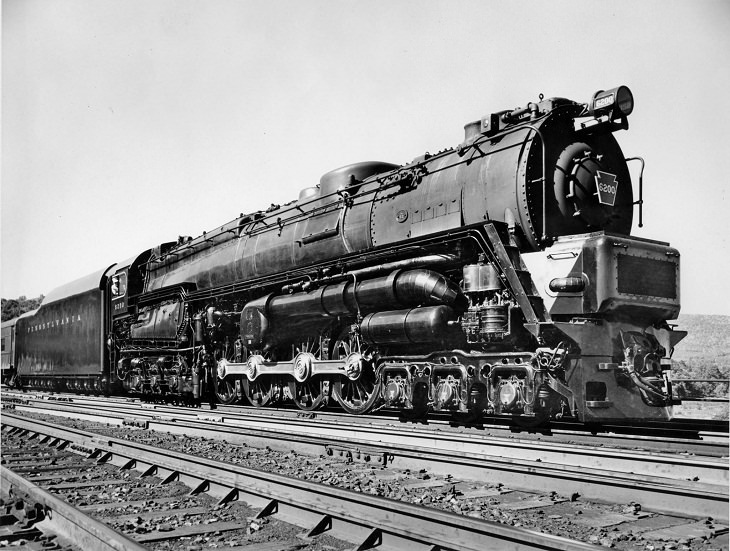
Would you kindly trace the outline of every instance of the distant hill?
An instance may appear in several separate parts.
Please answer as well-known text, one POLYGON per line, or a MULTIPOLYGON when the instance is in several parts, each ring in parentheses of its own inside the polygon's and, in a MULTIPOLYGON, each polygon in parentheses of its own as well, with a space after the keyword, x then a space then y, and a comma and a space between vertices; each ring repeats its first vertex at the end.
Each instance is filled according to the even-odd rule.
POLYGON ((715 366, 726 378, 730 377, 730 316, 714 315, 680 315, 677 329, 688 331, 688 335, 676 346, 673 359, 678 362, 683 362, 690 368, 698 369, 702 367, 708 367, 715 366))
MULTIPOLYGON (((730 379, 730 316, 712 315, 680 315, 677 328, 689 332, 686 338, 677 344, 672 360, 672 379, 730 379)), ((673 394, 684 401, 681 407, 686 416, 699 418, 729 419, 728 403, 695 402, 690 398, 711 398, 720 399, 728 397, 729 384, 725 383, 695 382, 674 382, 673 394)))

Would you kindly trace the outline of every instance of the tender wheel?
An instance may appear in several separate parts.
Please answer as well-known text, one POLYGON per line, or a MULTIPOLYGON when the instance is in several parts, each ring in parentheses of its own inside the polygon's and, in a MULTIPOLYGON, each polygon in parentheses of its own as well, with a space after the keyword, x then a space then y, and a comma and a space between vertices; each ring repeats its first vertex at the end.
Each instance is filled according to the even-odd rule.
POLYGON ((347 364, 347 375, 339 377, 333 384, 333 397, 347 413, 359 415, 366 414, 379 402, 381 391, 381 384, 375 373, 375 356, 373 351, 362 344, 358 335, 352 336, 347 332, 334 342, 330 358, 335 359, 345 359, 347 364))

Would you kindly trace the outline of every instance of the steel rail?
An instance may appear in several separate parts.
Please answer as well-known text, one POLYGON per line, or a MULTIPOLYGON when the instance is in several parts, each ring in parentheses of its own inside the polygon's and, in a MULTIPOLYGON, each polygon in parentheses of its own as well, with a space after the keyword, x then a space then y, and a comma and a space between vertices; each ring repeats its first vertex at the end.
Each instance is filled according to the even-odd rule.
MULTIPOLYGON (((603 426, 589 426, 566 422, 556 423, 555 427, 521 428, 498 423, 498 420, 474 425, 455 425, 453 419, 439 415, 422 422, 404 422, 402 418, 386 414, 354 416, 332 411, 320 411, 304 414, 298 409, 268 408, 264 409, 241 406, 223 406, 217 411, 217 416, 221 421, 236 418, 261 419, 262 423, 275 423, 274 416, 289 419, 288 423, 313 425, 325 423, 341 424, 354 429, 361 426, 392 426, 392 422, 399 422, 400 432, 444 433, 459 434, 461 440, 487 435, 491 437, 506 437, 509 442, 541 440, 551 446, 563 443, 592 447, 596 449, 608 450, 612 448, 638 450, 668 455, 679 453, 692 456, 726 458, 728 454, 727 422, 712 422, 702 423, 698 420, 680 420, 672 423, 654 425, 639 435, 627 425, 616 424, 603 426), (308 421, 302 421, 301 416, 307 417, 308 421), (699 430, 706 424, 706 431, 699 430)), ((185 418, 198 419, 205 410, 179 407, 168 404, 157 404, 111 398, 91 398, 75 395, 69 402, 63 398, 22 395, 6 395, 3 400, 7 407, 16 407, 22 411, 27 404, 30 408, 35 404, 66 404, 71 402, 73 407, 102 407, 105 415, 117 410, 120 415, 147 415, 137 413, 142 408, 152 408, 157 415, 185 418), (13 403, 18 396, 23 401, 13 403)), ((687 475, 704 478, 703 473, 687 475)), ((677 470, 673 475, 680 476, 677 470)))
POLYGON ((558 427, 573 430, 580 430, 593 433, 613 433, 623 437, 634 436, 649 436, 670 438, 679 436, 686 439, 723 438, 727 440, 729 433, 729 425, 728 420, 687 418, 675 418, 668 421, 647 421, 640 423, 609 421, 602 423, 582 424, 576 421, 561 421, 554 424, 558 427))
POLYGON ((3 492, 16 498, 21 496, 25 501, 40 505, 43 519, 38 522, 37 527, 47 529, 64 537, 84 550, 107 551, 146 551, 145 547, 101 522, 94 519, 3 466, 0 466, 0 478, 2 482, 3 492))
MULTIPOLYGON (((641 422, 620 421, 616 420, 599 423, 583 423, 572 420, 551 421, 546 427, 524 428, 514 425, 511 419, 494 416, 487 416, 478 421, 470 423, 460 423, 463 427, 481 428, 505 428, 525 432, 545 432, 552 434, 567 431, 573 434, 588 433, 618 433, 621 437, 636 436, 647 436, 653 433, 665 437, 671 437, 675 434, 690 434, 689 438, 694 439, 710 436, 727 438, 730 425, 730 421, 724 420, 677 417, 665 421, 649 420, 641 422)), ((91 396, 64 392, 34 391, 19 391, 3 386, 3 398, 18 399, 34 399, 52 401, 73 401, 79 403, 96 403, 100 401, 125 404, 134 403, 150 403, 161 406, 154 401, 148 402, 139 397, 91 396)), ((398 419, 399 412, 385 409, 368 414, 355 416, 337 411, 321 410, 314 412, 317 416, 324 417, 341 418, 353 423, 365 421, 381 420, 385 418, 398 419)), ((291 407, 273 407, 261 408, 238 404, 220 407, 227 411, 234 410, 259 415, 268 415, 274 413, 302 414, 301 410, 291 407)), ((437 412, 430 412, 427 419, 428 424, 452 425, 454 421, 451 415, 437 412)))
MULTIPOLYGON (((729 468, 726 460, 650 452, 643 450, 630 450, 552 442, 468 433, 426 430, 412 427, 375 426, 344 424, 325 421, 287 417, 282 419, 260 416, 253 419, 247 416, 220 412, 202 413, 198 410, 150 406, 154 409, 133 404, 100 408, 93 404, 81 406, 59 403, 50 407, 45 404, 28 407, 16 406, 16 411, 29 411, 81 418, 91 421, 98 420, 100 415, 121 425, 131 416, 134 420, 158 423, 160 430, 175 431, 185 422, 215 421, 213 432, 219 432, 221 425, 251 431, 265 431, 271 438, 287 440, 292 434, 317 440, 327 439, 331 443, 344 441, 360 447, 376 446, 393 455, 406 455, 410 449, 436 450, 454 455, 468 453, 476 457, 497 455, 501 458, 564 465, 582 469, 590 468, 651 477, 661 477, 682 480, 696 480, 727 485, 729 481, 729 468), (175 423, 174 428, 159 424, 167 420, 175 423)), ((726 445, 724 451, 727 458, 726 445)))
POLYGON ((93 433, 37 421, 30 421, 5 413, 1 423, 25 432, 41 434, 87 448, 90 452, 89 457, 103 462, 143 471, 143 475, 156 475, 162 477, 164 482, 178 480, 193 488, 194 494, 203 491, 220 498, 220 504, 239 499, 264 510, 258 515, 275 514, 285 521, 309 528, 308 536, 331 530, 335 537, 360 543, 360 550, 377 544, 379 549, 404 549, 481 550, 488 548, 511 550, 555 549, 588 551, 593 546, 560 537, 414 505, 238 466, 119 439, 102 437, 93 433))
POLYGON ((266 445, 287 451, 292 449, 309 454, 321 454, 324 449, 333 454, 356 456, 370 455, 374 459, 380 456, 382 460, 394 462, 398 468, 425 469, 437 475, 450 475, 473 481, 498 480, 510 487, 543 492, 559 491, 562 495, 577 494, 589 499, 619 503, 634 501, 642 504, 646 510, 679 515, 704 516, 728 520, 728 483, 707 483, 695 480, 676 479, 636 474, 630 470, 620 471, 552 463, 521 458, 501 457, 502 448, 496 448, 491 456, 480 453, 458 452, 434 444, 430 447, 408 446, 396 443, 379 444, 349 436, 306 435, 289 430, 279 431, 265 430, 258 428, 192 421, 182 422, 170 418, 145 420, 149 429, 184 435, 197 435, 261 447, 266 445))
MULTIPOLYGON (((689 418, 678 417, 668 421, 623 422, 617 421, 609 421, 602 423, 583 423, 569 420, 553 421, 548 425, 540 427, 521 427, 514 424, 510 418, 485 417, 478 421, 470 422, 458 422, 449 414, 431 412, 423 422, 436 426, 456 426, 481 430, 485 429, 508 430, 516 434, 542 434, 552 436, 567 434, 576 436, 601 434, 623 440, 635 439, 640 440, 663 438, 662 446, 667 449, 667 439, 679 439, 689 442, 702 443, 712 439, 728 441, 729 420, 689 418)), ((288 415, 315 415, 320 418, 340 419, 348 423, 360 423, 402 419, 397 411, 381 410, 365 415, 354 416, 343 412, 324 410, 304 413, 300 410, 293 407, 274 407, 260 408, 237 404, 239 405, 220 406, 220 411, 244 413, 248 415, 269 416, 273 414, 288 415)), ((88 396, 61 392, 27 391, 17 391, 4 387, 3 402, 8 403, 18 400, 38 400, 50 402, 68 402, 92 404, 102 402, 108 402, 122 405, 126 404, 149 403, 159 407, 165 406, 174 407, 171 403, 148 402, 137 397, 88 396)))

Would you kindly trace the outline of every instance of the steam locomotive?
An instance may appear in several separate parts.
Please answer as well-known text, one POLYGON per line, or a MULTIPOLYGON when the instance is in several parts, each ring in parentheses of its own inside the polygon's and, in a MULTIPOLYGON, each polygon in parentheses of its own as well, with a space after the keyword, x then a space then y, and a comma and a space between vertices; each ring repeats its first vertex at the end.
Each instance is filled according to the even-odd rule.
POLYGON ((317 186, 304 188, 294 202, 241 216, 198 237, 164 243, 50 292, 38 311, 13 323, 17 381, 25 387, 98 393, 123 393, 161 399, 199 401, 212 392, 220 404, 243 400, 258 407, 291 401, 304 411, 335 404, 354 415, 385 407, 417 415, 438 411, 470 416, 501 415, 525 421, 572 417, 587 422, 615 419, 670 419, 674 402, 669 374, 671 350, 686 334, 667 325, 679 312, 679 253, 666 243, 629 236, 635 209, 642 218, 642 178, 635 200, 628 163, 635 161, 643 174, 643 159, 626 159, 613 134, 627 126, 635 102, 629 88, 623 86, 595 93, 588 103, 543 97, 520 108, 494 112, 465 126, 465 140, 455 148, 421 156, 404 165, 365 161, 325 173, 317 186))

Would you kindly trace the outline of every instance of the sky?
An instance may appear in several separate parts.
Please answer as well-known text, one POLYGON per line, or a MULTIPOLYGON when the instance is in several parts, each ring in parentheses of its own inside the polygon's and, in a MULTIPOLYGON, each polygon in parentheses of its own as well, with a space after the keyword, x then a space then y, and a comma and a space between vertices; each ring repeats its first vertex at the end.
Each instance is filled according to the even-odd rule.
POLYGON ((629 130, 615 134, 627 156, 644 156, 644 228, 634 228, 634 235, 669 242, 681 252, 682 313, 730 315, 730 271, 728 175, 727 160, 730 155, 730 63, 730 2, 723 0, 600 1, 394 0, 2 0, 1 293, 3 298, 32 297, 182 235, 197 236, 245 213, 292 200, 329 170, 358 161, 375 160, 404 163, 463 141, 463 125, 491 112, 522 106, 544 94, 587 102, 595 91, 627 84, 636 100, 629 130))

